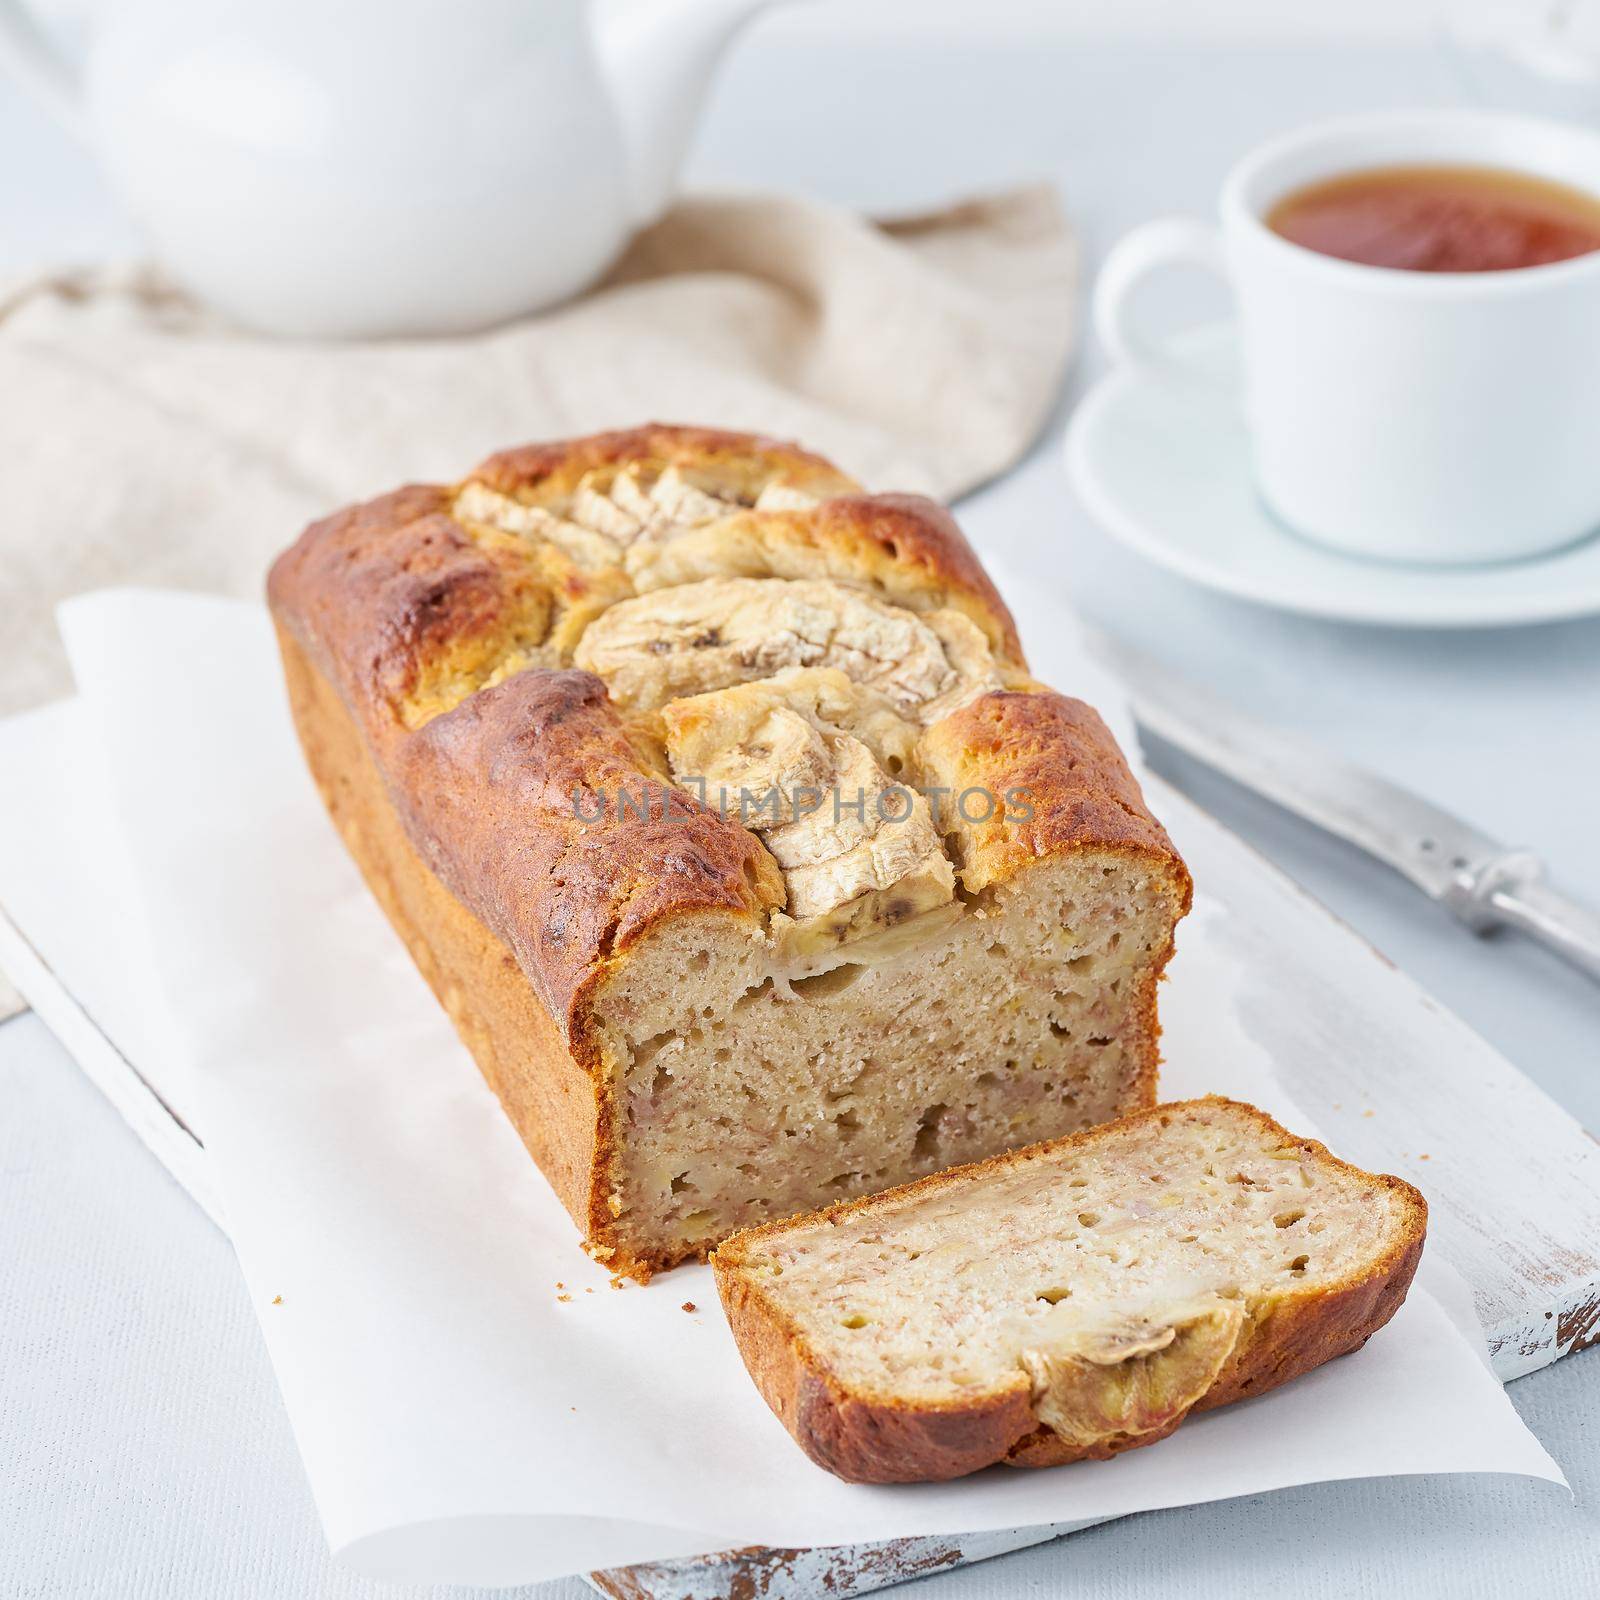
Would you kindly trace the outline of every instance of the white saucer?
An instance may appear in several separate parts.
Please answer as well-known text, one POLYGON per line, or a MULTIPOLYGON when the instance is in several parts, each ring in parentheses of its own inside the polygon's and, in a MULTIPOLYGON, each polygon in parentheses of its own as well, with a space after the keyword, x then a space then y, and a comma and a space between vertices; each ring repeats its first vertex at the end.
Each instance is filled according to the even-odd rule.
POLYGON ((1202 585, 1274 607, 1326 617, 1380 624, 1437 627, 1514 625, 1600 613, 1600 535, 1548 555, 1515 562, 1458 567, 1387 564, 1344 556, 1299 537, 1273 518, 1256 495, 1248 439, 1238 402, 1234 330, 1227 324, 1191 332, 1181 346, 1203 374, 1181 385, 1126 368, 1102 379, 1079 405, 1066 434, 1066 459, 1073 486, 1093 516, 1112 534, 1145 556, 1202 585))

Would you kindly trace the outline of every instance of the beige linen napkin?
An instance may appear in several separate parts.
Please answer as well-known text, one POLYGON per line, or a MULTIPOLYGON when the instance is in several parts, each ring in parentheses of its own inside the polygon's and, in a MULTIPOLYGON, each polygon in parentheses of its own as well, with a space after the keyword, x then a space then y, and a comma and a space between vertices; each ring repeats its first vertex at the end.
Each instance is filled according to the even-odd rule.
POLYGON ((756 429, 802 440, 872 485, 953 496, 1007 467, 1026 447, 1047 415, 1074 338, 1076 251, 1053 190, 1037 187, 902 221, 877 224, 801 198, 688 198, 638 237, 601 286, 563 308, 471 338, 339 344, 263 340, 234 330, 144 268, 41 278, 0 298, 0 466, 5 512, 0 551, 0 712, 39 702, 68 687, 51 614, 56 601, 85 588, 128 582, 258 595, 269 560, 314 516, 406 481, 454 478, 487 453, 513 443, 662 420, 756 429))

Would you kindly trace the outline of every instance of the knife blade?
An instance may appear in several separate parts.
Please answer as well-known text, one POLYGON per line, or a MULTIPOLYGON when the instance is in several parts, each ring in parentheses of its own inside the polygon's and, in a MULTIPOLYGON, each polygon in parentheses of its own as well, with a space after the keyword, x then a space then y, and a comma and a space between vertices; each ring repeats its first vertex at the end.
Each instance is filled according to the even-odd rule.
POLYGON ((1531 851, 1507 847, 1461 818, 1390 781, 1332 755, 1308 741, 1245 714, 1122 641, 1087 627, 1084 638, 1092 653, 1123 681, 1139 724, 1191 756, 1388 865, 1477 934, 1509 926, 1545 944, 1590 977, 1600 981, 1600 918, 1545 884, 1543 863, 1531 851))

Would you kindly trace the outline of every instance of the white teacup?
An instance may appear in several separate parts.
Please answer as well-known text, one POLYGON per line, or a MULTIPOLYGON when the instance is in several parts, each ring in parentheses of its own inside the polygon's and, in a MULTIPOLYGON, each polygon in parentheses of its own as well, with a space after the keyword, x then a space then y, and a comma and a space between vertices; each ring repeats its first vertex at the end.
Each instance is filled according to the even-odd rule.
POLYGON ((1146 223, 1116 245, 1100 276, 1094 308, 1099 334, 1115 358, 1155 370, 1175 382, 1197 381, 1178 355, 1143 336, 1129 315, 1130 292, 1149 271, 1172 261, 1200 262, 1227 278, 1236 297, 1246 411, 1261 495, 1283 522, 1318 541, 1363 556, 1413 562, 1470 563, 1528 556, 1581 539, 1600 527, 1600 252, 1552 264, 1494 272, 1430 273, 1371 267, 1315 253, 1272 232, 1263 219, 1277 200, 1307 184, 1346 172, 1398 164, 1465 164, 1496 167, 1559 181, 1600 197, 1600 137, 1573 125, 1476 111, 1367 114, 1320 123, 1278 139, 1245 157, 1223 182, 1219 226, 1177 218, 1146 223))

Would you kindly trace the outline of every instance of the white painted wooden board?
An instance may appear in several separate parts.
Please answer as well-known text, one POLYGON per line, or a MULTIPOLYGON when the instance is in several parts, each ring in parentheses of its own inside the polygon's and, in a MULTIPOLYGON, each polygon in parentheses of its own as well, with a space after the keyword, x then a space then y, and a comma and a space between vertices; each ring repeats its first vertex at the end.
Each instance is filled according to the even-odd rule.
POLYGON ((1244 1032, 1269 1055, 1288 1095, 1340 1155, 1368 1168, 1402 1174, 1424 1192, 1430 1203, 1429 1247, 1442 1253, 1471 1286, 1495 1370, 1504 1381, 1544 1366, 1600 1337, 1600 1143, 1497 1051, 1251 848, 1161 779, 1145 774, 1146 796, 1173 836, 1200 886, 1227 907, 1219 937, 1253 978, 1238 998, 1244 1032))
MULTIPOLYGON (((1221 915, 1209 932, 1259 980, 1241 996, 1243 1031, 1276 1062, 1284 1088, 1340 1153, 1367 1166, 1404 1173, 1423 1189, 1432 1204, 1431 1241, 1471 1284, 1497 1373, 1509 1380, 1600 1338, 1600 1145, 1489 1046, 1237 838, 1158 778, 1146 777, 1147 793, 1221 915)), ((1082 1524, 1039 1526, 958 1539, 912 1540, 820 1551, 755 1550, 594 1574, 596 1588, 627 1600, 703 1600, 736 1592, 788 1600, 826 1590, 836 1600, 1057 1537, 1082 1524)), ((115 1037, 125 1020, 95 1016, 73 995, 70 980, 26 934, 32 908, 0 908, 0 966, 150 1148, 216 1219, 201 1143, 136 1073, 115 1037)), ((76 915, 106 914, 108 907, 77 897, 76 915)))

